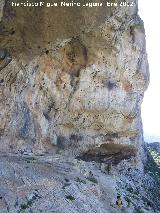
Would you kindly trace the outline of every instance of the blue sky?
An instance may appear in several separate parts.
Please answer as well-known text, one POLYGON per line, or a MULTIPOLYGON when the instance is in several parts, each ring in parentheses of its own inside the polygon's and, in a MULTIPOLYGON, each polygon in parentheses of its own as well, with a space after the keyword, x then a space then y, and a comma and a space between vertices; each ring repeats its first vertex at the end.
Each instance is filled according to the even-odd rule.
POLYGON ((148 89, 145 94, 144 100, 142 106, 142 115, 144 132, 144 136, 146 141, 154 141, 152 142, 159 141, 160 143, 160 22, 160 1, 158 0, 151 1, 143 0, 139 0, 139 14, 143 20, 144 21, 146 34, 147 48, 148 57, 150 69, 150 84, 148 89))

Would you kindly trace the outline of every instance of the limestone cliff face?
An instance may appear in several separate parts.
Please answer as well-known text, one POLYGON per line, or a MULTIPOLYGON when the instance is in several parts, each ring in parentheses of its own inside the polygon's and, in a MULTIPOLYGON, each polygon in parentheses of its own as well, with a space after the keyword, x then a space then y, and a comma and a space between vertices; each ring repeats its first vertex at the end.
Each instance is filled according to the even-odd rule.
MULTIPOLYGON (((50 8, 42 7, 12 7, 9 0, 0 0, 0 7, 0 153, 0 213, 41 212, 52 213, 112 213, 125 212, 130 213, 143 212, 147 213, 160 212, 159 189, 159 169, 147 152, 144 144, 141 117, 141 103, 149 82, 149 76, 147 58, 145 46, 145 35, 143 23, 137 13, 137 0, 128 0, 129 6, 120 6, 120 0, 111 0, 107 2, 118 4, 117 6, 105 7, 106 1, 102 0, 104 7, 54 7, 50 8), (147 164, 143 164, 142 160, 146 160, 147 164), (118 206, 118 202, 122 201, 122 205, 118 206)), ((86 1, 79 0, 79 2, 86 3, 86 1)), ((38 1, 32 0, 33 4, 38 1)), ((14 0, 17 4, 19 0, 14 0)))
POLYGON ((1 118, 0 125, 0 150, 4 152, 28 152, 39 153, 48 152, 53 153, 60 152, 71 153, 76 156, 89 152, 93 152, 103 147, 103 152, 107 144, 120 144, 120 150, 127 146, 139 151, 143 141, 142 132, 141 115, 140 110, 144 92, 148 85, 149 79, 148 66, 145 45, 145 36, 143 23, 137 14, 137 0, 133 1, 135 6, 125 7, 116 6, 118 7, 72 8, 35 8, 11 7, 10 2, 8 0, 0 2, 0 87, 1 97, 0 114, 1 118))

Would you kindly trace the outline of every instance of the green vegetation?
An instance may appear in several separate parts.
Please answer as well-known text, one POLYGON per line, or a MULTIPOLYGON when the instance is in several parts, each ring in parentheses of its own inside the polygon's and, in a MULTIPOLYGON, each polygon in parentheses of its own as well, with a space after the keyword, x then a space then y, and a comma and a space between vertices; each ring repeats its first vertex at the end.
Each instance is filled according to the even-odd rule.
POLYGON ((127 189, 128 192, 133 193, 134 190, 133 189, 130 185, 127 189))
MULTIPOLYGON (((150 197, 152 197, 151 201, 143 198, 144 202, 148 205, 147 206, 152 208, 153 209, 158 208, 156 209, 160 210, 159 206, 160 188, 160 155, 156 151, 150 150, 149 149, 148 155, 148 159, 145 166, 145 172, 149 174, 153 179, 153 183, 146 188, 148 188, 147 191, 150 197)), ((145 187, 146 183, 144 186, 145 187)))
POLYGON ((36 162, 36 158, 32 157, 26 157, 25 160, 27 163, 32 163, 36 162))
POLYGON ((149 151, 148 156, 148 160, 145 166, 145 168, 146 172, 148 172, 160 185, 160 157, 159 153, 158 153, 155 151, 149 151))
POLYGON ((92 177, 87 177, 88 180, 94 183, 98 184, 98 180, 96 178, 92 177))
POLYGON ((27 203, 24 203, 20 205, 20 212, 31 207, 32 203, 32 201, 30 200, 28 200, 27 203))
POLYGON ((78 177, 74 180, 77 182, 81 183, 86 184, 86 181, 81 179, 78 177))
POLYGON ((143 212, 140 208, 136 208, 135 211, 135 213, 143 213, 143 212))
POLYGON ((127 207, 129 208, 130 207, 132 203, 131 198, 130 199, 127 195, 125 198, 125 199, 127 203, 127 207))
POLYGON ((150 151, 150 153, 153 158, 153 159, 160 169, 160 154, 155 151, 150 151))
POLYGON ((21 204, 20 206, 21 210, 19 211, 24 210, 30 207, 31 206, 29 206, 26 204, 21 204))
POLYGON ((76 200, 75 199, 72 195, 68 195, 67 197, 66 195, 66 199, 68 199, 72 201, 76 200))

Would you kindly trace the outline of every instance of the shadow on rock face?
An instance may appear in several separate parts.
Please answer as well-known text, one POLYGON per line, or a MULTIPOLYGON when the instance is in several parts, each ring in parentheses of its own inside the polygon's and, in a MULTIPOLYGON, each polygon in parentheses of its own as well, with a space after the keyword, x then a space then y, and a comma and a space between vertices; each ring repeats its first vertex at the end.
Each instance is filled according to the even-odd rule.
POLYGON ((12 58, 9 52, 5 49, 0 49, 0 71, 6 67, 12 60, 12 58))
POLYGON ((26 104, 23 105, 23 106, 19 108, 18 114, 16 115, 17 127, 16 126, 17 130, 17 135, 18 137, 23 139, 27 141, 31 144, 34 144, 36 139, 35 138, 35 129, 33 120, 31 116, 31 114, 26 104))
MULTIPOLYGON (((91 8, 85 7, 61 7, 59 3, 57 7, 45 7, 47 5, 36 7, 12 6, 10 1, 6 0, 5 3, 2 20, 0 28, 0 37, 2 41, 2 46, 7 46, 13 51, 14 55, 16 55, 22 52, 28 53, 28 58, 31 54, 33 55, 41 53, 42 49, 47 48, 50 43, 56 43, 56 39, 61 40, 68 38, 71 38, 79 35, 86 31, 90 30, 98 26, 106 20, 106 18, 111 16, 112 12, 112 8, 108 7, 95 7, 91 8)), ((37 0, 31 0, 30 3, 37 3, 37 0)), ((83 5, 86 1, 80 0, 79 2, 83 5)), ((19 1, 15 0, 14 3, 19 3, 19 1)), ((57 2, 57 1, 52 0, 52 3, 57 2)), ((105 3, 105 0, 101 1, 105 3)))
POLYGON ((77 159, 79 159, 88 162, 93 161, 101 163, 113 163, 111 164, 116 165, 119 163, 123 160, 127 160, 131 159, 131 158, 136 156, 137 151, 135 147, 130 145, 112 144, 102 144, 101 146, 94 149, 90 150, 87 152, 77 157, 77 159))
POLYGON ((63 70, 73 76, 79 77, 80 71, 80 70, 86 66, 87 62, 87 50, 86 48, 81 42, 78 38, 72 38, 72 40, 64 46, 63 51, 63 70))

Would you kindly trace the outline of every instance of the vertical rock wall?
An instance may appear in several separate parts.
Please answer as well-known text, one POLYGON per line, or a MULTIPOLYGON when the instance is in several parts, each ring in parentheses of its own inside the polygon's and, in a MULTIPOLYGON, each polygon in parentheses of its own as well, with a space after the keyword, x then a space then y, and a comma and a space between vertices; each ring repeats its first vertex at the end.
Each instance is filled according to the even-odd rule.
POLYGON ((119 4, 117 7, 75 8, 33 8, 11 7, 10 3, 6 0, 4 5, 2 0, 0 4, 0 81, 0 115, 1 119, 0 124, 0 150, 4 152, 49 152, 54 153, 58 151, 67 152, 77 155, 84 153, 106 144, 119 144, 134 147, 139 151, 143 140, 142 133, 141 110, 141 103, 143 99, 143 95, 148 85, 149 79, 148 66, 145 45, 145 35, 143 23, 137 13, 137 0, 133 1, 135 6, 123 7, 119 5, 120 1, 112 1, 119 4))

